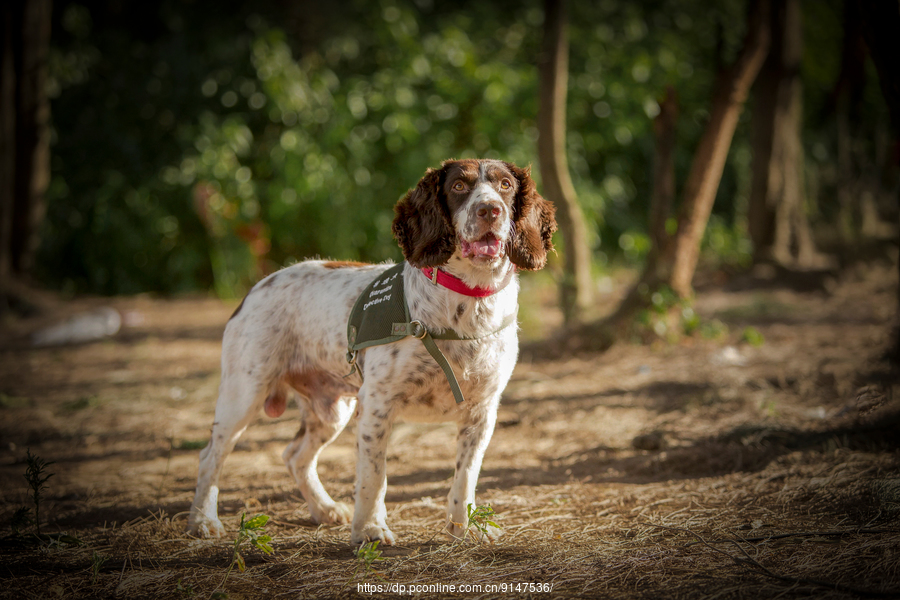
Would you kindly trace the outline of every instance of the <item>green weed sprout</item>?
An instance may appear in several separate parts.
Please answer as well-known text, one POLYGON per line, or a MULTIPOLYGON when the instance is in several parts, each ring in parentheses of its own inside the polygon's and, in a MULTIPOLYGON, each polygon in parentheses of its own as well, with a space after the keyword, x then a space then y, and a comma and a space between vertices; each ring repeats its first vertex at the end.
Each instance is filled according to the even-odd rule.
POLYGON ((28 527, 32 522, 30 515, 31 509, 26 506, 20 506, 14 513, 11 519, 11 526, 13 533, 17 536, 21 536, 22 532, 21 530, 28 527))
POLYGON ((92 585, 96 585, 99 576, 99 572, 103 565, 105 563, 109 560, 109 556, 93 551, 92 554, 92 564, 91 568, 92 576, 92 585))
POLYGON ((26 471, 24 476, 31 490, 31 495, 33 506, 33 519, 32 515, 32 508, 22 506, 15 510, 11 520, 11 525, 14 535, 26 543, 79 545, 82 541, 64 532, 49 534, 42 534, 40 529, 41 519, 41 508, 47 481, 55 474, 47 472, 47 467, 55 463, 46 461, 36 455, 32 455, 29 449, 26 458, 26 471), (24 534, 22 530, 30 525, 34 525, 34 533, 24 534))
POLYGON ((26 471, 24 476, 28 484, 32 491, 32 496, 34 507, 34 523, 36 532, 39 538, 41 534, 40 527, 40 511, 41 501, 47 480, 53 476, 53 473, 46 473, 46 468, 50 465, 55 463, 45 461, 38 456, 32 455, 28 449, 26 459, 26 471))
POLYGON ((270 544, 273 538, 265 533, 264 528, 270 517, 264 514, 257 515, 249 520, 245 521, 245 515, 242 514, 239 530, 233 546, 233 555, 232 568, 235 563, 242 573, 246 568, 244 560, 239 550, 242 545, 246 542, 260 550, 266 554, 273 554, 274 550, 270 544))
MULTIPOLYGON (((232 559, 224 578, 219 587, 223 587, 235 565, 243 573, 246 567, 245 562, 240 550, 247 543, 267 554, 273 554, 274 550, 271 545, 272 537, 266 534, 264 528, 270 517, 264 514, 259 514, 245 521, 246 514, 242 513, 241 520, 238 533, 233 545, 232 559)), ((213 597, 228 597, 217 593, 213 597)))
POLYGON ((759 347, 763 345, 765 340, 762 334, 754 327, 748 326, 742 331, 741 341, 745 342, 755 347, 759 347))
POLYGON ((176 590, 183 596, 191 597, 195 595, 195 592, 191 584, 183 584, 181 579, 178 579, 176 585, 176 590))
POLYGON ((382 560, 382 552, 377 549, 381 540, 376 540, 360 546, 356 553, 357 559, 357 566, 351 578, 352 581, 362 568, 364 572, 363 579, 368 578, 371 574, 381 579, 384 579, 373 567, 373 562, 382 560))
POLYGON ((489 526, 497 529, 501 529, 497 523, 492 520, 496 515, 494 509, 489 505, 474 506, 471 502, 467 506, 467 521, 466 534, 471 527, 473 527, 482 533, 487 539, 492 540, 492 537, 488 529, 489 526))

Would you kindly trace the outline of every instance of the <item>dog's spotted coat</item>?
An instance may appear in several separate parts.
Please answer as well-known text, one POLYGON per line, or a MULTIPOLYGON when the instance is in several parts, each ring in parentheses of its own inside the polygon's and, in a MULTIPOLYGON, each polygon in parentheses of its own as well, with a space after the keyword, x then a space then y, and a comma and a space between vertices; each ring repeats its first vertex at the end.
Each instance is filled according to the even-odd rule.
MULTIPOLYGON (((262 409, 273 418, 283 413, 292 390, 298 394, 302 420, 299 431, 282 455, 316 522, 326 524, 351 522, 351 541, 355 544, 378 540, 391 545, 395 539, 386 522, 386 449, 392 425, 397 418, 419 421, 456 421, 459 430, 455 474, 448 497, 448 531, 455 536, 463 536, 483 456, 494 428, 498 402, 516 363, 518 348, 516 327, 508 327, 476 341, 437 341, 456 374, 466 401, 457 405, 444 374, 417 338, 362 350, 358 360, 365 378, 348 377, 346 325, 350 310, 366 285, 391 266, 328 261, 305 261, 267 276, 252 289, 230 320, 224 333, 221 383, 210 444, 202 451, 197 487, 187 530, 197 536, 221 536, 225 531, 217 516, 218 482, 223 463, 251 419, 262 409), (355 509, 333 500, 321 485, 316 469, 319 452, 341 432, 355 411, 358 416, 358 452, 355 509)), ((396 204, 393 229, 407 262, 403 274, 410 315, 433 331, 452 329, 463 336, 478 337, 498 329, 505 318, 517 310, 518 278, 515 270, 543 268, 555 228, 554 207, 537 193, 528 171, 499 160, 446 161, 440 169, 432 169, 396 204), (433 284, 419 269, 438 266, 471 286, 498 290, 484 299, 467 296, 433 284)))

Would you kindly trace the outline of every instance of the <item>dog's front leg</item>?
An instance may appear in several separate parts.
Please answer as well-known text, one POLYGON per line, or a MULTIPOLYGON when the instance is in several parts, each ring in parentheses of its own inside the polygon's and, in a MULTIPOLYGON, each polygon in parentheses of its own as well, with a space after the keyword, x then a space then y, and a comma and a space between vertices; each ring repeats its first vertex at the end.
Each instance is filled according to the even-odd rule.
MULTIPOLYGON (((460 424, 458 437, 456 470, 448 498, 448 531, 455 537, 464 537, 468 527, 468 517, 467 508, 469 504, 475 506, 475 490, 484 455, 492 435, 496 420, 496 410, 488 410, 483 412, 477 420, 471 420, 460 424)), ((499 531, 493 528, 489 528, 491 538, 499 535, 499 531)))
POLYGON ((379 540, 385 545, 392 545, 395 537, 386 524, 385 496, 387 487, 386 466, 386 450, 392 424, 392 415, 384 394, 361 391, 359 399, 360 413, 357 438, 358 445, 357 476, 355 495, 355 508, 351 531, 351 542, 356 545, 379 540))

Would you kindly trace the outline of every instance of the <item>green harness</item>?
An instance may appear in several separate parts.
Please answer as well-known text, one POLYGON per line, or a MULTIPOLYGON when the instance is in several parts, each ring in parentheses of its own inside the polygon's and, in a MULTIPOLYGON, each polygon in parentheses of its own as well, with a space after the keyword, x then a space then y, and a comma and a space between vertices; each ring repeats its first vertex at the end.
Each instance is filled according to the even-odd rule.
POLYGON ((506 316, 499 328, 482 336, 472 337, 461 336, 451 328, 441 333, 431 332, 420 322, 411 320, 404 293, 403 276, 404 263, 400 263, 384 272, 366 287, 355 302, 348 321, 348 362, 362 379, 362 371, 357 363, 358 352, 368 347, 393 343, 409 336, 422 340, 426 349, 442 369, 448 381, 457 404, 462 403, 464 398, 455 375, 448 361, 435 343, 434 339, 443 340, 468 341, 481 339, 499 332, 516 321, 516 313, 506 316))

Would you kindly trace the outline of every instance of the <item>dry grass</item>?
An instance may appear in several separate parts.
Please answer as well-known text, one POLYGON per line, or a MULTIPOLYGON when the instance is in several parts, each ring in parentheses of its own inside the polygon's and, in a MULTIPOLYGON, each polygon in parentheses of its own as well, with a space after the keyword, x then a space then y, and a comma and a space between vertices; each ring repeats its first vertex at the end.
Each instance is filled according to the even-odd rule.
MULTIPOLYGON (((887 267, 845 278, 830 296, 775 291, 711 292, 701 295, 700 314, 733 320, 731 337, 655 346, 620 345, 605 354, 570 356, 553 361, 526 354, 505 396, 499 423, 480 478, 479 502, 492 505, 504 534, 495 544, 452 540, 442 532, 445 497, 452 474, 454 428, 440 425, 397 425, 388 451, 389 521, 399 541, 366 569, 349 544, 349 527, 315 527, 278 457, 298 425, 290 419, 260 419, 250 427, 225 469, 219 507, 231 536, 243 514, 268 513, 275 555, 245 550, 246 572, 232 571, 222 586, 232 555, 232 539, 198 541, 183 534, 196 471, 197 445, 208 436, 217 384, 218 336, 231 308, 208 300, 117 299, 116 306, 144 318, 112 341, 75 348, 27 350, 9 334, 0 358, 0 523, 7 523, 17 507, 29 504, 23 476, 25 449, 55 462, 46 495, 44 533, 66 531, 82 540, 80 545, 29 544, 11 535, 0 541, 1 598, 210 598, 222 590, 231 598, 358 597, 358 584, 446 584, 483 586, 465 593, 419 594, 423 597, 771 598, 900 597, 900 389, 874 358, 886 339, 893 308, 894 270, 887 267), (748 322, 759 329, 767 342, 761 347, 738 346, 744 365, 722 363, 722 351, 748 322), (514 590, 520 583, 551 584, 551 593, 514 590)), ((335 497, 350 498, 354 468, 353 425, 324 453, 319 470, 335 497)), ((25 321, 9 328, 13 335, 29 328, 25 321)))

